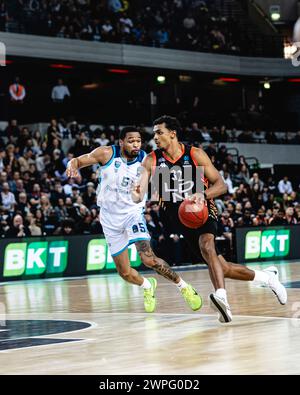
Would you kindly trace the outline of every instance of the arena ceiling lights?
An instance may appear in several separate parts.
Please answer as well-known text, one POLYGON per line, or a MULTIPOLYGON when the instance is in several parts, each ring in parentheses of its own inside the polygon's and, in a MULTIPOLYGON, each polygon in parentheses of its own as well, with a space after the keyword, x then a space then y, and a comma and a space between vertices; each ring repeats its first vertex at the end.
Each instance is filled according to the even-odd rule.
POLYGON ((271 5, 269 9, 270 13, 271 20, 274 22, 278 22, 280 20, 281 16, 281 10, 280 5, 271 5))
POLYGON ((158 83, 163 84, 166 82, 166 77, 162 75, 159 76, 158 75, 156 79, 158 83))
POLYGON ((191 82, 192 78, 190 75, 179 75, 179 80, 182 82, 191 82))
POLYGON ((118 74, 129 74, 129 70, 125 69, 111 68, 113 69, 108 69, 107 71, 111 73, 118 74))
POLYGON ((228 84, 229 83, 237 83, 241 81, 239 78, 233 77, 221 77, 214 79, 212 82, 213 85, 220 86, 224 86, 228 84))
POLYGON ((219 81, 226 82, 240 82, 240 79, 239 78, 227 77, 221 77, 220 76, 219 81))
POLYGON ((74 69, 74 66, 73 65, 59 64, 50 64, 51 69, 52 68, 59 69, 74 69))

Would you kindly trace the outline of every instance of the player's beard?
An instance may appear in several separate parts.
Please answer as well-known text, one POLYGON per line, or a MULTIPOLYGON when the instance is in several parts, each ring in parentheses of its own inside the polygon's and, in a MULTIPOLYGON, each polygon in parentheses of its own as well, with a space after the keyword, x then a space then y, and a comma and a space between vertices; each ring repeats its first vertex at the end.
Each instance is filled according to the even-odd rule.
POLYGON ((135 154, 131 153, 125 149, 124 148, 124 153, 128 159, 133 159, 137 158, 137 155, 138 157, 140 151, 137 152, 139 153, 135 154))

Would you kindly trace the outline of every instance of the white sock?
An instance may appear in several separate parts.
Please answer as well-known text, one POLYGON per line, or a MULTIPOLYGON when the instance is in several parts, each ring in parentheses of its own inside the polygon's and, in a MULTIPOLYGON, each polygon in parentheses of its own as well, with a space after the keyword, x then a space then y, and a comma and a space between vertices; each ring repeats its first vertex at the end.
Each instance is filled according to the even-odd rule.
POLYGON ((144 289, 149 289, 151 288, 151 284, 149 280, 147 278, 143 278, 144 280, 143 284, 140 286, 144 289))
POLYGON ((188 285, 181 277, 179 283, 176 283, 176 285, 178 288, 180 290, 187 287, 188 285))
POLYGON ((217 297, 221 298, 225 300, 227 303, 227 293, 225 289, 221 288, 217 289, 215 293, 217 297))
POLYGON ((255 274, 255 276, 253 281, 267 285, 268 285, 270 276, 269 275, 268 273, 258 270, 254 270, 255 274))

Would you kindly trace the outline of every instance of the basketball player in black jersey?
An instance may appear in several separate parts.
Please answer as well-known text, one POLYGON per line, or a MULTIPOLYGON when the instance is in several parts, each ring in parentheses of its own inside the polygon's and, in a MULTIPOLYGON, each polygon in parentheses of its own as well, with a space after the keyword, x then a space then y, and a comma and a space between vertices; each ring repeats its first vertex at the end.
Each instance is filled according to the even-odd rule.
POLYGON ((232 316, 225 288, 225 278, 249 281, 256 281, 270 287, 277 297, 281 304, 285 304, 287 300, 286 290, 278 279, 278 270, 274 267, 262 271, 251 270, 245 266, 227 262, 221 255, 217 254, 215 247, 215 238, 217 234, 217 228, 218 212, 213 199, 224 194, 227 190, 227 186, 207 155, 202 149, 185 145, 178 140, 178 134, 181 128, 177 119, 169 116, 163 116, 154 121, 153 127, 154 139, 158 149, 148 154, 143 163, 144 171, 142 171, 141 179, 132 192, 132 197, 136 202, 141 201, 147 191, 149 181, 153 182, 156 171, 168 168, 170 173, 170 179, 171 185, 167 186, 161 182, 154 186, 162 203, 169 222, 179 227, 189 245, 198 256, 201 254, 208 266, 210 277, 215 290, 209 297, 211 306, 218 314, 220 322, 226 323, 232 321, 232 316), (207 222, 201 228, 193 229, 185 227, 180 221, 178 215, 178 209, 183 199, 187 197, 195 201, 204 200, 208 207, 209 215, 207 222), (202 194, 196 187, 199 174, 202 174, 202 194), (183 178, 187 167, 190 167, 192 178, 187 180, 183 178), (170 199, 164 200, 166 190, 170 193, 170 199), (197 169, 202 169, 199 173, 197 169))

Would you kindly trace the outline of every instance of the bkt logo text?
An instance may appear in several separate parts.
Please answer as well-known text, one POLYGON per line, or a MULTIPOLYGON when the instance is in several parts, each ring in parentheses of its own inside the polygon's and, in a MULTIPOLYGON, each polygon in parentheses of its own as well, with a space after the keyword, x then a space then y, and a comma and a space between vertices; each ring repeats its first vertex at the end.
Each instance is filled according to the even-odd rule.
POLYGON ((246 234, 245 247, 245 259, 267 258, 276 257, 284 257, 288 255, 290 250, 290 230, 266 230, 264 231, 251 231, 246 234))
POLYGON ((50 242, 44 241, 43 242, 21 243, 12 243, 8 245, 5 250, 4 267, 3 277, 39 275, 46 273, 61 273, 65 271, 67 265, 68 249, 68 241, 54 241, 50 242))

